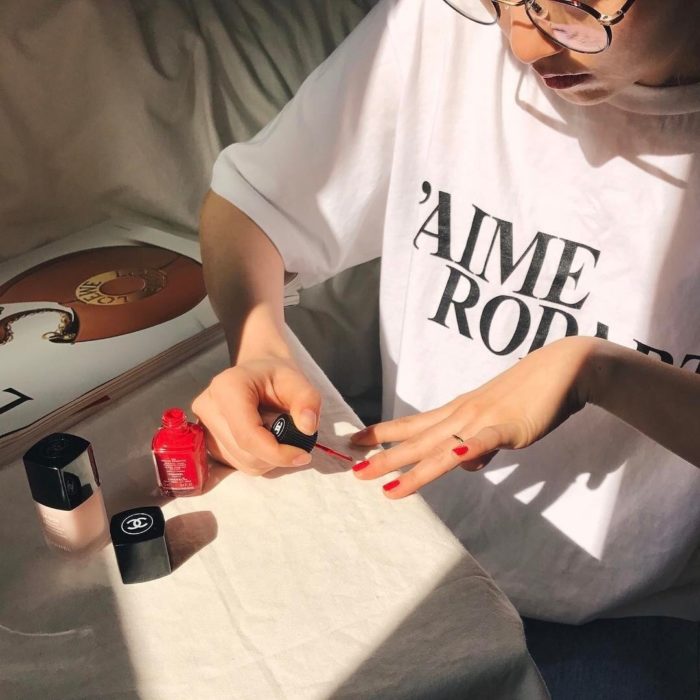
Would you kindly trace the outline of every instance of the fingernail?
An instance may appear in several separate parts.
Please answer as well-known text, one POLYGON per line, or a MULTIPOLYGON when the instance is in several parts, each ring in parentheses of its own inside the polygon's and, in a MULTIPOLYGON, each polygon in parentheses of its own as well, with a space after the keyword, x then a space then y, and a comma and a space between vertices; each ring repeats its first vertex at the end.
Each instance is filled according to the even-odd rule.
POLYGON ((458 456, 464 456, 469 450, 468 446, 464 445, 460 445, 452 449, 452 451, 458 456))
POLYGON ((383 485, 384 492, 385 491, 390 491, 396 488, 400 484, 400 480, 396 479, 383 485))
POLYGON ((318 418, 316 413, 309 409, 303 409, 300 414, 300 425, 298 426, 301 431, 307 434, 311 435, 316 431, 317 427, 318 418))
POLYGON ((360 439, 365 436, 368 432, 368 428, 364 428, 360 430, 359 430, 351 436, 352 441, 353 440, 360 439))
POLYGON ((356 464, 352 467, 353 471, 357 472, 361 470, 366 468, 369 464, 369 460, 365 460, 356 464))
POLYGON ((292 465, 299 467, 308 465, 311 461, 313 457, 309 454, 301 455, 297 457, 292 460, 292 465))

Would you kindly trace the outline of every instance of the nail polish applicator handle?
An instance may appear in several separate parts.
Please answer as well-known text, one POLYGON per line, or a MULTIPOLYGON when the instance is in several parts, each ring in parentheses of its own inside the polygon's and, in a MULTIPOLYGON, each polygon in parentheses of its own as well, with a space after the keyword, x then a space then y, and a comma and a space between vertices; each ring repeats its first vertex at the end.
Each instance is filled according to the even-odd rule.
POLYGON ((291 415, 287 414, 281 414, 275 419, 270 428, 271 431, 280 444, 285 444, 300 448, 309 453, 316 446, 318 434, 317 430, 313 435, 308 435, 300 431, 293 422, 291 415))
POLYGON ((279 443, 291 445, 302 449, 309 452, 315 447, 338 458, 352 462, 352 458, 317 442, 318 430, 312 435, 308 435, 300 431, 294 423, 292 417, 288 414, 280 414, 269 427, 271 431, 279 443))

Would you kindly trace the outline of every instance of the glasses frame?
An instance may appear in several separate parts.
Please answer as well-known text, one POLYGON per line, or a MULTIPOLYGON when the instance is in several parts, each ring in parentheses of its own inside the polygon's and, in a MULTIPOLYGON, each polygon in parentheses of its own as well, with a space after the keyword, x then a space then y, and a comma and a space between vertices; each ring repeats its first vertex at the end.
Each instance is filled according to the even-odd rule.
POLYGON ((533 20, 530 14, 530 9, 538 0, 490 0, 496 9, 497 17, 492 23, 482 22, 467 15, 459 9, 449 0, 442 0, 453 10, 470 21, 487 26, 495 24, 501 16, 501 5, 508 7, 515 7, 524 6, 529 20, 541 34, 551 41, 565 49, 584 54, 594 54, 601 53, 609 48, 612 42, 612 32, 611 27, 622 21, 636 0, 627 0, 617 12, 610 14, 602 13, 586 4, 575 0, 547 0, 549 1, 576 8, 592 16, 605 30, 607 38, 605 46, 598 51, 584 51, 568 47, 546 32, 533 20))

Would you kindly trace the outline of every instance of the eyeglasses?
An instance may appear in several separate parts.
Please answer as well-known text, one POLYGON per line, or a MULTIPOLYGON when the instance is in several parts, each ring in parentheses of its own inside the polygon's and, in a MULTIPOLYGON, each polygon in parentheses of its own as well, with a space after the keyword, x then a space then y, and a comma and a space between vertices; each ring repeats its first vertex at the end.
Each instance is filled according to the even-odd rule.
POLYGON ((524 6, 528 17, 535 27, 550 40, 563 47, 580 53, 593 54, 602 52, 610 46, 612 39, 611 26, 620 22, 636 0, 626 0, 622 8, 613 14, 604 14, 591 7, 576 0, 443 0, 453 9, 465 17, 477 23, 486 25, 495 24, 499 19, 502 5, 506 7, 524 6))

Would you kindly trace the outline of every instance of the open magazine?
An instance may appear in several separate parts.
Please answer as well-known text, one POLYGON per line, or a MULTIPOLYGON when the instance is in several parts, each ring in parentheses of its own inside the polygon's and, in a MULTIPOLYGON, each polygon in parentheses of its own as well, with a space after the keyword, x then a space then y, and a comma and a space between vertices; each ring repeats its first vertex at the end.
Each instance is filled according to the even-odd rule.
MULTIPOLYGON (((0 264, 0 464, 17 456, 45 434, 66 429, 87 407, 100 407, 221 338, 222 333, 206 296, 197 239, 129 221, 109 220, 0 264)), ((284 303, 293 303, 293 293, 284 303)))

